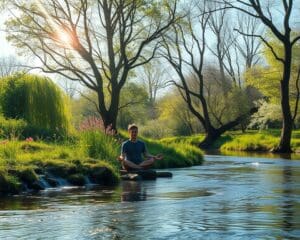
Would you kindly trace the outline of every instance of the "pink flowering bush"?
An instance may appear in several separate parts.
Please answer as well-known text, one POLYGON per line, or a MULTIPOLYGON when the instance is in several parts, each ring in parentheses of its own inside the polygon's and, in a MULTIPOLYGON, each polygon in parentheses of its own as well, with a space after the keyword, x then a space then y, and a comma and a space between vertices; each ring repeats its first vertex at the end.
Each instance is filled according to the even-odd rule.
POLYGON ((105 129, 102 119, 97 117, 88 117, 81 123, 79 127, 80 135, 81 146, 86 155, 92 158, 99 159, 103 160, 108 162, 114 166, 117 165, 116 157, 118 156, 119 152, 120 143, 116 137, 116 132, 111 125, 105 129))
POLYGON ((29 137, 24 140, 27 142, 33 142, 35 140, 31 137, 29 137))
POLYGON ((112 136, 116 135, 116 130, 112 128, 112 125, 109 125, 106 129, 105 127, 102 119, 98 117, 94 116, 91 116, 86 118, 80 123, 79 130, 80 131, 92 131, 97 130, 95 131, 100 131, 108 135, 112 135, 112 136))

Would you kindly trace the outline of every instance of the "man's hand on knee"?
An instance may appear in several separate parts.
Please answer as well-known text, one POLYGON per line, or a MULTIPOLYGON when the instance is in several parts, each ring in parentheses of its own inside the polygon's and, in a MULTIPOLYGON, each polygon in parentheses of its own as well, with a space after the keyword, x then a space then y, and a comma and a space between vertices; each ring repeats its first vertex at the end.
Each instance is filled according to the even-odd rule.
POLYGON ((159 154, 153 157, 155 158, 153 159, 158 160, 162 160, 163 159, 163 155, 161 154, 159 154))

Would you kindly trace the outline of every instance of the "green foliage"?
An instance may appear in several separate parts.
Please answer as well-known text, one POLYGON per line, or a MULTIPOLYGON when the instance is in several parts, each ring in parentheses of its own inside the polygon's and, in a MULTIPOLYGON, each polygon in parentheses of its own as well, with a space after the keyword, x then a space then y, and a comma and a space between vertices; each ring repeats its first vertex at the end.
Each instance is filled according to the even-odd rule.
POLYGON ((0 171, 0 195, 3 194, 7 193, 7 192, 15 194, 15 193, 19 193, 19 192, 21 189, 21 184, 18 178, 14 176, 10 175, 7 174, 0 171))
POLYGON ((116 184, 119 179, 119 174, 116 168, 107 162, 96 159, 89 158, 85 153, 78 148, 79 142, 71 143, 67 142, 59 145, 55 144, 47 144, 42 142, 26 141, 6 141, 0 143, 0 194, 14 193, 18 193, 22 190, 21 186, 21 182, 26 183, 28 186, 40 178, 37 173, 41 174, 50 173, 70 180, 72 183, 82 185, 83 181, 83 176, 97 175, 99 180, 101 179, 105 182, 102 184, 116 184))
MULTIPOLYGON (((251 86, 257 88, 271 103, 276 104, 280 104, 280 81, 282 78, 283 68, 283 64, 275 58, 271 50, 266 46, 264 46, 263 53, 267 66, 259 66, 259 65, 247 70, 245 74, 246 83, 251 86)), ((292 59, 292 69, 290 83, 290 92, 291 102, 293 105, 296 88, 296 78, 299 66, 300 60, 300 44, 296 44, 293 46, 292 59)), ((283 58, 284 53, 282 44, 277 40, 271 37, 269 42, 278 56, 283 58)))
POLYGON ((19 138, 23 133, 27 126, 27 122, 21 119, 7 119, 0 115, 0 138, 11 139, 15 138, 19 138))
POLYGON ((151 120, 146 122, 146 124, 141 126, 139 130, 141 134, 142 135, 149 138, 158 139, 168 136, 173 135, 173 131, 174 132, 167 123, 167 121, 164 121, 160 119, 155 119, 157 120, 151 120))
MULTIPOLYGON (((278 143, 281 133, 280 129, 270 129, 266 130, 259 130, 261 131, 253 130, 249 130, 245 133, 240 131, 230 131, 220 137, 215 143, 213 147, 215 149, 219 149, 222 151, 260 151, 267 152, 274 148, 278 143)), ((164 138, 159 141, 169 146, 173 143, 181 143, 190 144, 196 146, 200 143, 204 136, 205 135, 200 134, 187 137, 180 137, 164 138)), ((294 151, 299 152, 300 150, 300 130, 294 130, 292 134, 292 139, 291 144, 294 151)))
MULTIPOLYGON (((121 92, 120 99, 120 109, 118 115, 117 123, 118 127, 123 128, 127 128, 128 124, 133 122, 140 123, 147 121, 147 107, 148 95, 143 87, 135 83, 126 83, 121 92)), ((97 97, 96 93, 92 92, 85 92, 85 97, 81 97, 78 99, 72 99, 72 114, 74 117, 74 122, 75 126, 79 126, 81 122, 85 119, 89 117, 99 116, 99 112, 97 112, 96 106, 90 101, 97 102, 97 97)))
POLYGON ((34 75, 18 74, 2 79, 1 83, 0 102, 1 108, 3 113, 6 118, 21 119, 25 120, 28 124, 24 135, 31 136, 35 135, 42 136, 47 136, 55 134, 62 136, 70 132, 70 114, 67 107, 67 98, 62 92, 50 79, 34 75))
POLYGON ((182 142, 172 143, 166 143, 156 140, 145 138, 140 138, 145 142, 147 149, 151 154, 155 155, 160 153, 164 156, 163 160, 156 161, 154 168, 168 168, 185 167, 202 164, 203 160, 203 152, 198 148, 187 143, 182 142))
POLYGON ((235 137, 230 141, 221 146, 221 150, 226 150, 245 151, 269 151, 278 145, 278 138, 274 138, 274 137, 269 135, 258 133, 255 134, 245 134, 238 136, 235 137))
POLYGON ((130 82, 126 84, 122 90, 120 98, 120 109, 119 111, 117 125, 121 128, 127 129, 128 124, 135 122, 136 123, 142 123, 146 121, 147 119, 147 111, 148 95, 146 91, 142 86, 135 83, 130 83, 130 82))
POLYGON ((189 135, 200 130, 199 125, 196 118, 192 115, 186 104, 178 92, 174 88, 170 93, 163 98, 159 100, 157 104, 158 108, 158 118, 151 121, 149 121, 141 126, 140 131, 141 135, 151 138, 159 138, 171 136, 185 135, 189 135))
POLYGON ((91 130, 89 131, 85 131, 80 133, 81 145, 82 149, 88 157, 99 159, 106 161, 113 165, 116 165, 117 163, 116 159, 119 154, 119 144, 115 138, 109 135, 107 135, 100 131, 95 130, 91 130))
MULTIPOLYGON (((147 149, 149 153, 154 155, 159 154, 163 154, 164 157, 163 160, 157 161, 154 166, 156 168, 168 168, 185 167, 202 164, 203 160, 203 152, 198 148, 192 145, 188 142, 181 141, 179 137, 178 138, 169 138, 162 140, 157 140, 149 138, 143 136, 139 136, 139 140, 140 139, 145 142, 147 149), (179 140, 173 140, 177 139, 179 140)), ((127 132, 121 130, 119 133, 122 139, 126 139, 127 132)))
POLYGON ((195 135, 187 136, 171 137, 163 138, 159 140, 161 143, 165 144, 169 145, 167 144, 179 143, 183 143, 196 146, 204 139, 204 134, 199 134, 195 135))
POLYGON ((88 91, 90 92, 85 92, 84 95, 86 97, 80 96, 82 97, 72 99, 71 102, 72 119, 74 127, 79 127, 79 126, 82 122, 85 119, 91 117, 99 117, 99 113, 97 111, 96 106, 92 103, 88 99, 92 100, 93 102, 97 102, 97 96, 95 92, 88 91))
POLYGON ((227 118, 231 119, 231 120, 241 115, 245 114, 249 112, 252 105, 248 95, 247 95, 246 91, 242 89, 234 86, 228 94, 227 99, 227 105, 229 106, 226 111, 227 118))

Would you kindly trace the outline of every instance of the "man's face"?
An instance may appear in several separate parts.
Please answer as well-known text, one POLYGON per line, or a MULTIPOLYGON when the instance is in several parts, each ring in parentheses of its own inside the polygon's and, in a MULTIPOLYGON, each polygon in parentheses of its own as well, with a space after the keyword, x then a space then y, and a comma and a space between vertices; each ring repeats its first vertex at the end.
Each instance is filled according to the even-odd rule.
POLYGON ((137 137, 138 133, 138 129, 137 128, 133 128, 129 130, 130 139, 135 140, 137 137))

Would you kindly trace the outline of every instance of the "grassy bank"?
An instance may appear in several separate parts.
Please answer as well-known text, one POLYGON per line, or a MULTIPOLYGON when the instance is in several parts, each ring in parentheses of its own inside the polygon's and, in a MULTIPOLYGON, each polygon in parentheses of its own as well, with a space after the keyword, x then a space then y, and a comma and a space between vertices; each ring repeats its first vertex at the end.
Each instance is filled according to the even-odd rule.
MULTIPOLYGON (((227 141, 220 139, 220 150, 241 151, 269 151, 278 145, 280 138, 280 130, 264 130, 259 132, 255 131, 249 131, 245 133, 237 132, 232 132, 227 135, 227 141)), ((291 146, 294 151, 299 152, 300 150, 300 131, 298 130, 293 132, 292 137, 291 146)))
MULTIPOLYGON (((155 162, 154 168, 161 169, 166 168, 170 168, 187 167, 202 164, 203 160, 203 153, 198 147, 194 146, 188 142, 180 141, 171 141, 163 142, 165 141, 151 139, 140 136, 139 139, 145 142, 147 149, 149 153, 154 155, 159 154, 163 154, 164 157, 163 160, 155 162)), ((120 136, 123 141, 128 139, 128 133, 125 131, 120 131, 120 136)))
POLYGON ((181 142, 175 143, 170 143, 168 144, 157 141, 146 139, 142 139, 146 143, 148 150, 151 154, 156 154, 160 153, 164 155, 164 159, 155 163, 155 168, 166 168, 185 167, 199 165, 203 162, 203 153, 200 149, 195 146, 191 145, 188 143, 181 142))
MULTIPOLYGON (((265 130, 259 131, 251 130, 244 133, 240 131, 230 131, 220 137, 214 144, 211 148, 229 151, 261 151, 265 152, 269 151, 279 144, 280 136, 280 130, 265 130)), ((177 137, 165 138, 160 140, 161 142, 166 144, 177 143, 184 143, 191 144, 197 146, 205 136, 202 134, 192 136, 184 137, 177 137)), ((293 151, 300 152, 300 130, 293 131, 291 144, 293 151)))
MULTIPOLYGON (((47 180, 50 185, 56 186, 55 178, 60 178, 65 180, 72 185, 84 185, 88 179, 96 183, 113 185, 117 183, 120 179, 119 172, 120 165, 116 158, 120 153, 120 144, 127 137, 125 132, 117 137, 106 135, 98 131, 87 131, 81 133, 71 141, 57 142, 51 142, 35 141, 30 138, 22 141, 16 140, 0 140, 0 194, 17 193, 28 190, 40 190, 44 188, 41 185, 42 178, 47 180)), ((145 142, 150 153, 154 154, 163 153, 164 159, 156 163, 155 168, 184 167, 201 164, 203 160, 203 154, 198 148, 186 143, 165 143, 158 141, 142 138, 145 142)))
POLYGON ((40 181, 42 176, 48 178, 49 183, 55 186, 55 178, 61 178, 66 180, 73 185, 84 185, 87 177, 96 183, 107 185, 112 185, 117 183, 119 179, 117 168, 105 160, 91 158, 86 154, 84 148, 79 145, 69 143, 61 144, 52 143, 48 144, 42 142, 12 141, 2 141, 0 145, 0 194, 14 193, 18 193, 25 190, 39 190, 44 189, 40 181))

